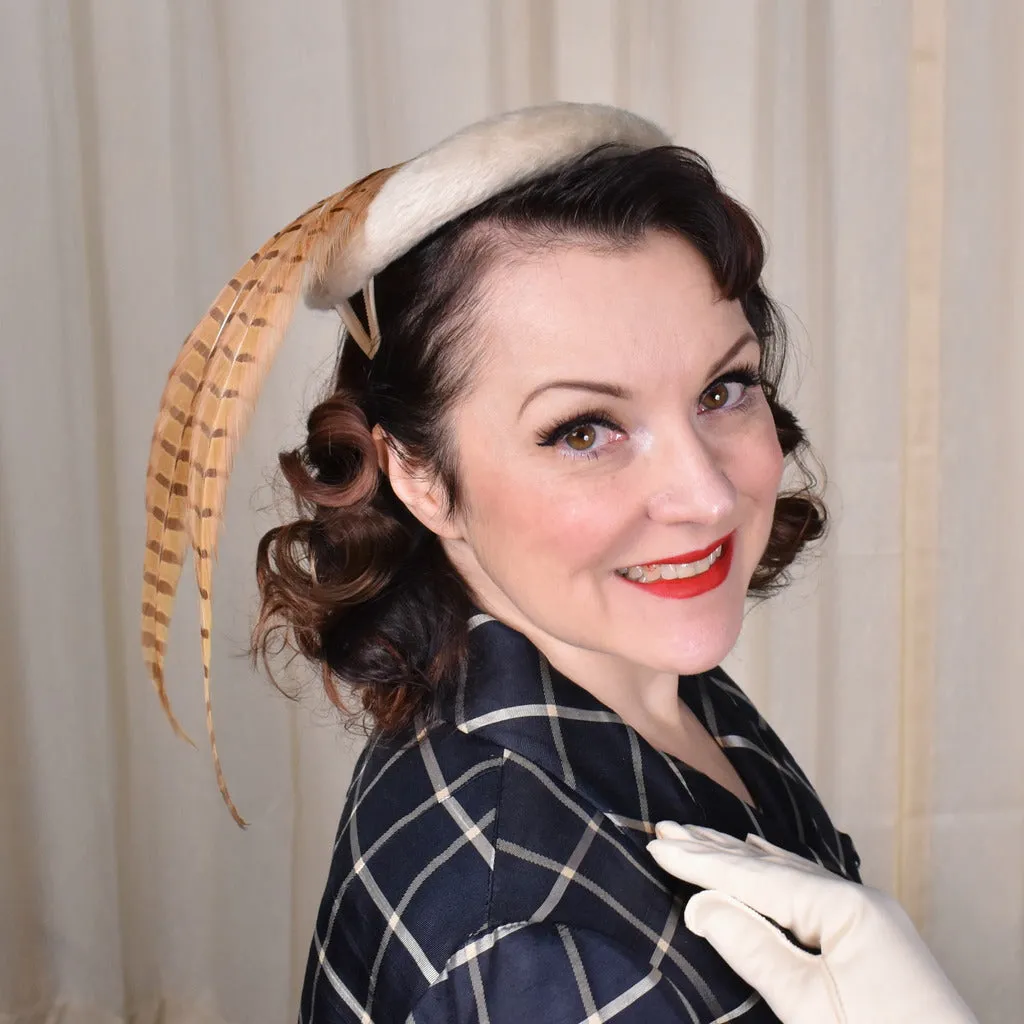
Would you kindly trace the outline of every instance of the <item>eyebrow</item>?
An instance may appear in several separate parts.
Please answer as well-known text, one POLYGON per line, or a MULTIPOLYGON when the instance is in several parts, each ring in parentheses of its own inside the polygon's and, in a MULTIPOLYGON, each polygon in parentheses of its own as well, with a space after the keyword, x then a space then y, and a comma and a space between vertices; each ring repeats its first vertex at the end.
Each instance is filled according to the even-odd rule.
POLYGON ((519 413, 520 417, 529 403, 543 392, 553 389, 566 389, 586 391, 605 395, 620 399, 627 399, 631 398, 631 392, 627 389, 615 384, 597 381, 577 380, 568 379, 549 382, 540 385, 532 390, 523 401, 519 413))
POLYGON ((713 379, 723 370, 725 366, 735 358, 743 348, 752 343, 759 343, 757 336, 751 331, 747 331, 737 339, 727 351, 710 369, 708 373, 708 378, 713 379))
MULTIPOLYGON (((622 386, 608 382, 581 380, 583 379, 560 379, 554 381, 546 382, 536 387, 526 396, 519 410, 519 418, 530 403, 543 392, 554 389, 566 389, 592 392, 628 401, 632 393, 622 386)), ((735 341, 726 352, 711 368, 708 373, 708 378, 712 379, 749 344, 758 342, 756 335, 748 331, 735 341)))

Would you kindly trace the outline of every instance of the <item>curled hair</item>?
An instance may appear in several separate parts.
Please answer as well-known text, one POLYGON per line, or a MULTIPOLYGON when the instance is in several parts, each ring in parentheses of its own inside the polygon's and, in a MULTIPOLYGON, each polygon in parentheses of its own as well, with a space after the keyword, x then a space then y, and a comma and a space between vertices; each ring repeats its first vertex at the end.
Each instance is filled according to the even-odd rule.
POLYGON ((673 146, 643 151, 604 146, 554 172, 512 188, 449 223, 383 270, 375 279, 375 301, 382 343, 371 363, 355 345, 342 344, 333 390, 309 415, 307 443, 280 456, 281 469, 294 495, 298 517, 269 531, 260 541, 256 566, 262 605, 253 636, 253 655, 268 659, 275 638, 321 666, 326 692, 334 704, 349 712, 345 691, 355 694, 379 730, 396 733, 419 715, 430 717, 441 692, 465 667, 471 594, 447 558, 439 539, 409 512, 379 468, 371 428, 378 423, 409 463, 435 473, 451 512, 462 505, 458 463, 451 437, 450 411, 467 389, 482 356, 471 331, 482 279, 498 259, 547 246, 573 243, 617 250, 637 245, 652 231, 668 232, 689 241, 705 259, 725 300, 738 300, 760 343, 761 377, 783 454, 797 467, 798 487, 778 495, 768 545, 750 583, 750 595, 765 596, 784 585, 797 554, 825 532, 827 513, 805 461, 809 451, 803 428, 777 397, 787 348, 783 319, 760 281, 766 255, 762 235, 750 214, 720 188, 706 162, 693 151, 673 146))

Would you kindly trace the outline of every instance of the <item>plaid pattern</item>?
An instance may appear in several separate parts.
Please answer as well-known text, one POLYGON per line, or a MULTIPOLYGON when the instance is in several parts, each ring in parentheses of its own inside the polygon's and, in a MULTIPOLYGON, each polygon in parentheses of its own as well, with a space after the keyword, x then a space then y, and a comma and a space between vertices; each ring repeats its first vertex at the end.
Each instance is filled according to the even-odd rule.
POLYGON ((777 1020, 761 999, 680 918, 694 888, 663 874, 644 849, 662 818, 712 827, 741 838, 751 831, 856 881, 859 861, 849 838, 836 830, 800 768, 746 697, 720 669, 680 680, 680 695, 721 745, 755 800, 756 810, 693 768, 656 750, 591 695, 552 669, 526 637, 485 615, 473 617, 468 675, 449 697, 441 722, 402 743, 371 740, 358 762, 347 798, 307 968, 299 1024, 358 1022, 595 1024, 602 1021, 766 1024, 777 1020))

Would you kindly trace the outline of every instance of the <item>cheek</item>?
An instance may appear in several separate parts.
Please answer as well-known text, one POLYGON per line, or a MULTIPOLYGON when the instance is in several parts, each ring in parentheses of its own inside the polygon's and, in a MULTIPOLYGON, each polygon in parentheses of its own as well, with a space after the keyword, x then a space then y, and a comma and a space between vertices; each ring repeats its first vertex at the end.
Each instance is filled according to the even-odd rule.
POLYGON ((759 471, 756 475, 756 481, 767 500, 773 503, 780 487, 784 468, 784 458, 773 423, 769 423, 763 445, 763 460, 759 471))
POLYGON ((766 407, 750 422, 749 428, 733 439, 727 474, 741 498, 758 506, 772 510, 781 482, 784 465, 784 459, 770 411, 766 407))
POLYGON ((744 595, 751 577, 764 554, 773 526, 776 502, 783 471, 784 459, 770 412, 766 407, 763 416, 752 417, 741 431, 730 437, 727 450, 720 449, 723 460, 721 464, 735 491, 737 500, 737 523, 741 528, 742 541, 735 579, 741 582, 744 595))
POLYGON ((597 486, 573 488, 570 473, 543 474, 521 471, 512 461, 500 468, 492 458, 473 461, 476 467, 466 465, 465 484, 470 540, 479 557, 495 568, 500 564, 510 573, 522 574, 542 563, 551 571, 571 572, 605 560, 604 555, 623 527, 622 503, 615 500, 615 481, 611 477, 597 486))

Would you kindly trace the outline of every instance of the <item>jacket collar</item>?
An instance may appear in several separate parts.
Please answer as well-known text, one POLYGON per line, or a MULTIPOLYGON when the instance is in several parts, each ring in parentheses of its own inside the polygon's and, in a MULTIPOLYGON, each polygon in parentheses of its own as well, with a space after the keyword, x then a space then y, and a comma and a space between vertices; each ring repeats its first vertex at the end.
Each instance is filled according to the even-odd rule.
POLYGON ((837 832, 811 786, 784 747, 740 689, 720 669, 679 679, 679 694, 717 742, 747 786, 757 806, 751 806, 694 768, 656 749, 590 693, 555 670, 527 637, 484 613, 472 616, 467 674, 441 704, 441 717, 465 733, 479 736, 536 765, 593 804, 640 846, 654 837, 654 824, 665 819, 704 825, 743 838, 751 832, 847 875, 856 857, 848 838, 837 832))

